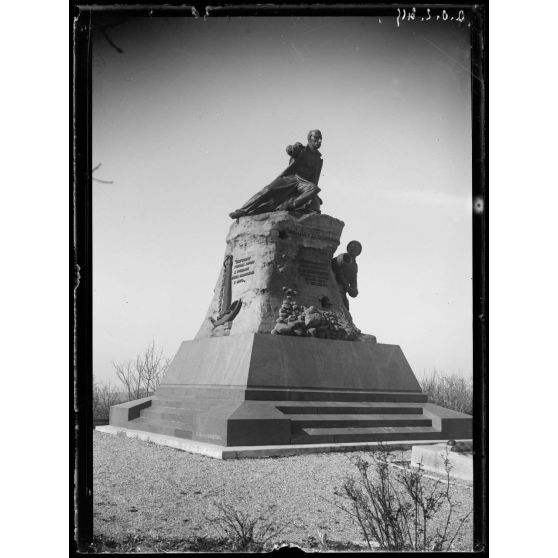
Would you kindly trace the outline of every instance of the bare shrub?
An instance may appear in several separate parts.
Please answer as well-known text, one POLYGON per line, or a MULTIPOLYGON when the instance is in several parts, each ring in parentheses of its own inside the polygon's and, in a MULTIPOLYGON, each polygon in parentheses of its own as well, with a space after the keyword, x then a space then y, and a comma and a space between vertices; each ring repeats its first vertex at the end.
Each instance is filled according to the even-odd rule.
POLYGON ((460 376, 445 374, 435 370, 430 375, 426 376, 421 379, 421 387, 423 392, 427 394, 430 402, 450 409, 472 415, 473 413, 473 385, 472 378, 465 378, 460 376))
POLYGON ((457 516, 459 510, 453 499, 450 487, 450 466, 447 454, 445 459, 446 475, 445 481, 429 481, 434 484, 429 487, 421 467, 413 468, 408 464, 396 473, 390 463, 392 456, 391 452, 381 447, 371 453, 371 462, 358 457, 351 459, 358 471, 358 475, 346 477, 341 488, 334 492, 345 504, 337 504, 340 508, 354 519, 359 527, 370 549, 393 551, 440 551, 453 549, 453 543, 465 522, 472 512, 457 516))
POLYGON ((110 407, 122 402, 123 396, 110 381, 106 382, 99 382, 94 379, 93 388, 93 416, 94 420, 108 420, 109 418, 110 407))
POLYGON ((253 516, 245 512, 239 511, 228 505, 221 503, 214 502, 218 515, 210 520, 217 533, 228 540, 233 550, 238 551, 257 552, 261 552, 273 538, 283 533, 289 525, 289 523, 275 525, 271 520, 261 516, 253 516))
POLYGON ((147 397, 156 391, 170 363, 170 359, 163 356, 163 350, 157 351, 154 340, 142 353, 137 355, 135 361, 130 360, 118 363, 112 362, 117 377, 123 385, 127 393, 128 400, 133 400, 147 397))

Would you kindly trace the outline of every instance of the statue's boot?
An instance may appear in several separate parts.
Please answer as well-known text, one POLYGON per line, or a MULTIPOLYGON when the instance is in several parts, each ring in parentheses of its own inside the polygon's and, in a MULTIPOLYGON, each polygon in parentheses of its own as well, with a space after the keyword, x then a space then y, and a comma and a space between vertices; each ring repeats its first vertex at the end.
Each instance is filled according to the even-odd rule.
POLYGON ((233 220, 243 216, 266 212, 267 211, 273 211, 274 208, 271 205, 273 192, 271 187, 268 185, 254 195, 240 208, 230 213, 229 215, 233 220), (266 208, 268 204, 270 208, 266 208))
POLYGON ((240 209, 239 209, 229 213, 229 217, 233 219, 236 219, 245 215, 245 212, 240 209))
POLYGON ((320 192, 318 186, 309 181, 296 176, 283 176, 276 179, 253 196, 240 208, 228 214, 233 220, 246 215, 252 215, 269 211, 286 210, 293 210, 303 206, 307 203, 320 192), (288 199, 296 192, 299 195, 291 201, 288 199))

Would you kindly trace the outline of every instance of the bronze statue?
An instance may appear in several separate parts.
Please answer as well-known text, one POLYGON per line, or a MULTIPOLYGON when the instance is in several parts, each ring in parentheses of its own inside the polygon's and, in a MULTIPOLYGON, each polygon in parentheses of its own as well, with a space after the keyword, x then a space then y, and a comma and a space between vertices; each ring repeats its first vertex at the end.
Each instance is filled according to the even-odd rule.
POLYGON ((317 186, 323 162, 319 149, 322 141, 322 133, 318 130, 311 130, 308 134, 308 145, 304 146, 298 142, 286 148, 287 154, 291 157, 289 165, 275 180, 261 190, 251 198, 239 209, 229 214, 231 218, 236 219, 243 216, 282 210, 292 210, 310 213, 320 213, 320 207, 321 201, 317 194, 321 191, 317 186))
POLYGON ((347 246, 347 253, 339 255, 332 260, 332 266, 342 297, 344 303, 347 309, 349 309, 349 302, 347 296, 356 297, 358 294, 357 280, 358 266, 356 262, 356 257, 362 252, 362 245, 357 241, 350 241, 347 246))

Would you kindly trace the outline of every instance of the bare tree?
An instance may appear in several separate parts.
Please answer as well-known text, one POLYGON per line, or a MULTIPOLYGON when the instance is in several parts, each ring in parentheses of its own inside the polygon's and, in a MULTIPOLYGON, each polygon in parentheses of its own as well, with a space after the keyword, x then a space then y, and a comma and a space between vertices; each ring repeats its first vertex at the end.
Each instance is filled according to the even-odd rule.
POLYGON ((144 350, 143 354, 136 357, 136 369, 139 375, 142 379, 142 385, 147 396, 154 392, 158 387, 163 376, 169 364, 169 359, 163 356, 163 350, 157 352, 154 339, 151 345, 144 350))
POLYGON ((133 361, 127 361, 119 363, 112 362, 117 377, 127 390, 128 400, 139 399, 137 398, 143 397, 138 392, 141 385, 141 379, 136 373, 133 361))
POLYGON ((163 355, 163 350, 158 351, 154 341, 144 350, 142 354, 138 354, 135 361, 127 361, 119 363, 112 363, 118 378, 127 390, 129 400, 137 399, 149 396, 156 391, 164 374, 171 360, 163 355))
POLYGON ((93 415, 94 419, 103 419, 108 420, 109 416, 110 407, 121 402, 121 395, 113 384, 109 381, 105 383, 94 380, 93 389, 93 415))

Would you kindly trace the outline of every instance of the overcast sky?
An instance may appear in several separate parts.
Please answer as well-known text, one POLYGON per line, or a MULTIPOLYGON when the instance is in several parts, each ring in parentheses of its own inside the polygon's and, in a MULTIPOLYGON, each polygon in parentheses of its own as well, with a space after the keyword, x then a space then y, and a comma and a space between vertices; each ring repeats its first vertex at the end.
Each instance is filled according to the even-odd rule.
POLYGON ((305 140, 308 129, 319 128, 323 132, 322 211, 345 222, 340 251, 354 238, 364 245, 359 262, 359 297, 351 302, 352 319, 363 332, 377 335, 378 341, 400 345, 417 376, 435 369, 469 376, 472 371, 471 113, 469 30, 466 22, 412 22, 398 28, 393 18, 336 18, 131 18, 108 32, 122 53, 117 52, 102 35, 95 35, 93 57, 93 165, 103 164, 93 175, 112 184, 93 182, 93 246, 94 374, 99 380, 115 379, 111 362, 131 359, 154 339, 169 357, 174 355, 182 340, 192 339, 203 321, 221 267, 230 220, 227 214, 276 177, 288 164, 285 145, 305 140))

